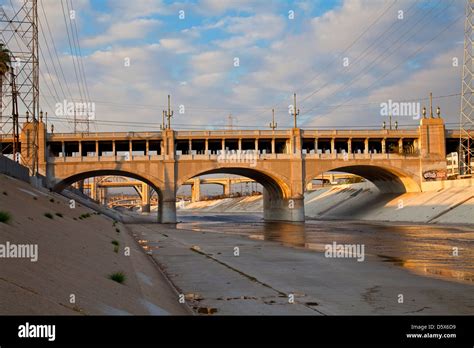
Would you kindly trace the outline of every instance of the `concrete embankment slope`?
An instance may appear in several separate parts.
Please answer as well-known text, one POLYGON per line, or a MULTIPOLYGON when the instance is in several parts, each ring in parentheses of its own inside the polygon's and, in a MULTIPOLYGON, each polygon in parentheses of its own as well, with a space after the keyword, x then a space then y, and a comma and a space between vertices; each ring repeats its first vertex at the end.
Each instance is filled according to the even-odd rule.
MULTIPOLYGON (((431 223, 474 224, 474 182, 470 180, 459 180, 455 182, 428 183, 426 192, 397 194, 382 194, 369 182, 355 184, 339 185, 323 187, 307 193, 305 197, 305 213, 308 218, 319 219, 344 219, 355 220, 431 223)), ((215 213, 232 212, 261 212, 263 208, 261 196, 249 197, 197 202, 188 204, 184 210, 215 213)))
POLYGON ((90 315, 101 314, 121 315, 132 314, 188 314, 187 310, 178 303, 177 296, 161 272, 148 256, 128 233, 124 226, 77 203, 75 209, 71 209, 67 198, 44 190, 36 189, 24 182, 0 174, 0 213, 8 212, 11 217, 10 221, 0 224, 0 247, 9 244, 29 244, 38 246, 38 259, 35 263, 25 258, 0 257, 0 314, 29 314, 33 315, 40 314, 90 315), (122 271, 126 277, 125 282, 121 284, 109 279, 109 275, 122 271), (124 247, 130 247, 130 256, 125 256, 124 247), (112 242, 119 243, 116 253, 112 242), (70 302, 75 297, 75 303, 70 302))

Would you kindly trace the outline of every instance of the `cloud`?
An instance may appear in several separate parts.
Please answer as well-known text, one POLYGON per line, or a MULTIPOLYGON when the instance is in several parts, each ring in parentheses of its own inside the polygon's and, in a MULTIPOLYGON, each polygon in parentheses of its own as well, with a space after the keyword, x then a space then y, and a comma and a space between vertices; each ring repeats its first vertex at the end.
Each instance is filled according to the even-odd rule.
MULTIPOLYGON (((173 106, 186 105, 186 115, 177 114, 174 124, 223 125, 228 114, 232 113, 240 125, 267 125, 274 106, 279 127, 291 126, 292 120, 288 115, 288 105, 292 103, 292 92, 297 92, 301 111, 300 124, 313 127, 322 126, 373 125, 381 124, 378 101, 428 95, 431 90, 436 96, 460 91, 460 70, 452 67, 452 56, 459 56, 461 65, 463 29, 461 21, 413 57, 408 57, 463 12, 463 5, 456 2, 449 8, 446 1, 433 6, 408 0, 400 0, 382 16, 391 3, 368 0, 346 0, 322 12, 318 2, 302 1, 294 4, 298 21, 288 20, 286 4, 255 1, 219 1, 205 0, 197 3, 149 1, 128 2, 120 0, 115 8, 110 1, 111 12, 100 18, 98 9, 84 1, 81 19, 89 12, 95 32, 81 42, 89 51, 84 58, 91 94, 95 100, 115 102, 97 104, 97 119, 130 120, 133 112, 133 121, 160 122, 167 95, 171 93, 173 106), (183 8, 186 12, 186 21, 177 21, 177 10, 183 8), (399 9, 405 10, 405 19, 399 22, 396 15, 399 9), (124 57, 131 57, 131 67, 124 67, 124 57), (127 103, 147 106, 131 108, 119 106, 127 103), (240 67, 234 68, 234 57, 240 57, 240 67), (343 57, 349 57, 349 67, 343 66, 343 57), (334 108, 347 101, 346 105, 334 108)), ((459 99, 445 98, 438 101, 446 117, 454 120, 458 115, 459 99)), ((68 80, 75 81, 71 58, 66 55, 60 57, 68 80)), ((77 87, 71 82, 72 93, 77 95, 77 87)), ((63 41, 62 50, 69 50, 63 41)))
POLYGON ((158 27, 162 23, 156 19, 135 19, 128 22, 118 22, 111 25, 105 33, 87 38, 82 42, 86 46, 90 46, 109 45, 117 42, 142 38, 147 34, 158 27))

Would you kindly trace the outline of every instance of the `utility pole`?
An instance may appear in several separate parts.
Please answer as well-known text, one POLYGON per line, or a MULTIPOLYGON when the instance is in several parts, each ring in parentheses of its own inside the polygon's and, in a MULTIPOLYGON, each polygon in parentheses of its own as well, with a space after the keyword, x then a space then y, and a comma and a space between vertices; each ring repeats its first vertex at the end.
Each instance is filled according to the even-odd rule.
POLYGON ((162 124, 160 125, 160 129, 163 130, 166 128, 165 119, 165 110, 163 110, 162 113, 162 124))
POLYGON ((17 96, 14 69, 11 69, 11 81, 12 103, 12 108, 13 130, 13 160, 19 163, 19 158, 18 153, 20 153, 19 127, 18 101, 17 96))
POLYGON ((170 101, 170 95, 168 95, 168 111, 165 111, 165 116, 167 117, 168 121, 167 129, 171 129, 171 120, 170 122, 172 115, 173 117, 174 111, 171 110, 170 101))
POLYGON ((232 114, 229 114, 228 117, 228 126, 229 130, 233 130, 233 119, 232 114))
POLYGON ((269 125, 272 130, 275 130, 277 127, 277 123, 275 123, 275 111, 276 110, 272 109, 272 121, 269 125))
POLYGON ((297 109, 296 100, 296 93, 294 93, 294 101, 293 108, 294 124, 294 128, 297 128, 297 117, 300 113, 300 111, 301 110, 297 109))

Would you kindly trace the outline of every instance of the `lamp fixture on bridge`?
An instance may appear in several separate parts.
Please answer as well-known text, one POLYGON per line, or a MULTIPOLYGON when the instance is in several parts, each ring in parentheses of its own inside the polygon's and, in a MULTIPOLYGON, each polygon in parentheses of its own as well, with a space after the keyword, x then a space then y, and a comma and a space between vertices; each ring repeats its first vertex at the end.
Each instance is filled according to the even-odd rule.
MULTIPOLYGON (((297 109, 296 100, 296 93, 294 93, 294 99, 293 110, 294 124, 294 128, 297 128, 297 117, 300 113, 300 111, 301 110, 297 109)), ((291 112, 290 113, 291 115, 291 112)))
POLYGON ((386 121, 383 121, 382 129, 383 128, 385 131, 386 127, 386 121))
POLYGON ((439 106, 437 106, 436 113, 439 119, 440 117, 441 119, 441 111, 439 106))
POLYGON ((29 111, 26 111, 26 122, 29 122, 29 111))
POLYGON ((166 129, 165 118, 165 110, 163 110, 162 115, 162 124, 160 126, 160 130, 162 130, 166 129))
POLYGON ((171 124, 170 120, 174 113, 175 112, 171 110, 170 103, 170 95, 168 95, 168 110, 163 112, 165 113, 165 115, 168 119, 167 129, 171 129, 171 124))
POLYGON ((51 127, 51 134, 54 134, 54 124, 52 124, 51 127))
POLYGON ((272 121, 269 125, 272 130, 275 130, 277 127, 277 123, 275 121, 275 111, 276 110, 272 109, 272 121))
POLYGON ((424 118, 426 118, 426 113, 427 111, 425 105, 422 110, 423 119, 424 118))

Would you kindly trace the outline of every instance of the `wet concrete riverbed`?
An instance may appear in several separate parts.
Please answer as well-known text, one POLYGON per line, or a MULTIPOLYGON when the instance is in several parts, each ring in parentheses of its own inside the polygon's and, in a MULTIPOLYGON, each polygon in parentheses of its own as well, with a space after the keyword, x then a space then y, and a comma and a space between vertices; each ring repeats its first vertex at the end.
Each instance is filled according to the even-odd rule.
POLYGON ((299 314, 320 315, 343 314, 474 314, 473 267, 473 228, 408 225, 391 225, 356 222, 308 221, 304 224, 280 223, 264 223, 259 215, 180 215, 181 222, 177 225, 138 224, 128 225, 136 238, 140 240, 180 293, 186 296, 187 302, 197 313, 230 314, 299 314), (341 244, 364 244, 366 254, 363 262, 348 258, 327 258, 323 247, 334 242, 341 244), (458 256, 453 256, 453 248, 458 248, 458 256), (239 254, 234 254, 237 246, 239 254))
POLYGON ((421 275, 474 284, 474 228, 466 226, 441 226, 421 224, 391 224, 354 221, 308 221, 304 223, 264 222, 260 215, 201 215, 188 214, 180 216, 177 228, 219 233, 244 235, 250 238, 278 242, 285 246, 310 249, 319 252, 325 252, 325 245, 335 242, 339 244, 357 244, 365 246, 364 250, 367 255, 375 256, 382 262, 389 262, 421 275))

